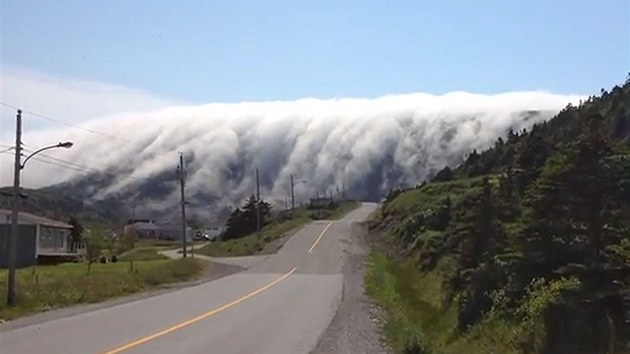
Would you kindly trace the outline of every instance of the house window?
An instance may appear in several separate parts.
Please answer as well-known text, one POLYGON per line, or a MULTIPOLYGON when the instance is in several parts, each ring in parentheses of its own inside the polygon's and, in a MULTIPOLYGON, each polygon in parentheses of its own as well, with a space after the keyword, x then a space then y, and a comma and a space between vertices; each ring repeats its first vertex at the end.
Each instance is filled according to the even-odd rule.
POLYGON ((55 248, 59 250, 64 250, 64 246, 66 234, 65 230, 61 229, 57 229, 56 231, 55 244, 55 248))
POLYGON ((45 249, 47 250, 54 249, 55 244, 54 239, 53 233, 51 229, 47 227, 42 226, 41 228, 40 226, 39 245, 40 249, 45 249))
POLYGON ((67 230, 63 229, 41 226, 40 230, 39 241, 39 247, 41 250, 62 252, 65 251, 65 239, 67 235, 67 230))

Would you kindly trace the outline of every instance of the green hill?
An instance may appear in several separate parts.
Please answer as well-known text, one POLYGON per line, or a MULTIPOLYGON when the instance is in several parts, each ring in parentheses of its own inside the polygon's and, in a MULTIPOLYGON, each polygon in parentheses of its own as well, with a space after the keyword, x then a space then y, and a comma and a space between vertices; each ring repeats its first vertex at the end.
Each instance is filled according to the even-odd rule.
POLYGON ((412 353, 622 353, 630 339, 630 269, 630 81, 590 98, 577 107, 569 105, 550 121, 534 126, 531 131, 513 132, 497 140, 493 148, 481 152, 473 151, 461 166, 444 168, 429 182, 410 190, 392 191, 370 226, 374 250, 366 283, 367 292, 385 307, 388 317, 384 329, 388 341, 397 352, 412 353))

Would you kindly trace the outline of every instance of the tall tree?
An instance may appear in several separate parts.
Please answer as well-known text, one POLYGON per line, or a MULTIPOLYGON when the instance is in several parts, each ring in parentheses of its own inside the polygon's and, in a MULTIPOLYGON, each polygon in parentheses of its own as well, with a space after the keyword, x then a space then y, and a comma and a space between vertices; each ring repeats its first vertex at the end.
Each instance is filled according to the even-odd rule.
POLYGON ((618 213, 621 189, 622 173, 617 163, 612 162, 613 152, 609 142, 601 132, 601 116, 595 116, 583 122, 583 134, 561 152, 552 157, 546 164, 540 179, 529 193, 528 227, 523 237, 525 257, 531 264, 528 271, 532 277, 549 273, 569 264, 581 264, 588 269, 600 268, 604 262, 613 260, 609 252, 610 246, 619 245, 620 235, 617 225, 619 220, 618 213))
POLYGON ((226 240, 240 237, 243 233, 242 214, 241 209, 237 207, 230 215, 227 221, 226 225, 226 229, 223 235, 223 239, 226 240))
POLYGON ((80 223, 75 217, 71 217, 68 222, 72 227, 72 229, 70 235, 70 240, 73 246, 76 245, 80 244, 83 240, 83 233, 84 229, 82 225, 80 223))
POLYGON ((263 200, 257 203, 256 196, 252 194, 245 202, 242 208, 236 208, 230 216, 226 224, 226 230, 223 236, 224 239, 229 239, 243 237, 256 231, 257 225, 256 221, 257 215, 256 210, 258 203, 260 208, 261 222, 261 226, 268 224, 271 220, 271 205, 263 200))

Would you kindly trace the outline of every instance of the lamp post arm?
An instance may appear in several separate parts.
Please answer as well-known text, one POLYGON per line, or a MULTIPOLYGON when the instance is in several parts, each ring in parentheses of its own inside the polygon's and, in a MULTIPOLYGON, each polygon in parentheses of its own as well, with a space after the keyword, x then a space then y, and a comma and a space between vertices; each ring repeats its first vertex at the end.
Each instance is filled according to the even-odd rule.
POLYGON ((20 168, 20 169, 24 169, 26 163, 30 158, 39 153, 43 151, 57 147, 57 145, 53 145, 55 146, 50 146, 42 148, 34 152, 27 156, 25 160, 21 163, 20 168))
POLYGON ((34 156, 39 153, 46 150, 57 148, 68 148, 72 146, 72 143, 68 142, 64 143, 59 143, 55 145, 48 146, 35 151, 26 157, 26 158, 20 165, 20 169, 24 169, 25 166, 27 161, 34 156))

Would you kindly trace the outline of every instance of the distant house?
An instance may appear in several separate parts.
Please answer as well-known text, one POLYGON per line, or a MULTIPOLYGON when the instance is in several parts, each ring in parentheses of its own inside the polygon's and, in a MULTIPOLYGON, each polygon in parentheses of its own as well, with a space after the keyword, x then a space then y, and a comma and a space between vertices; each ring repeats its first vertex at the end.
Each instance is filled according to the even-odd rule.
POLYGON ((205 236, 206 234, 210 240, 214 240, 219 238, 223 232, 224 232, 225 228, 224 226, 209 226, 204 229, 205 236))
MULTIPOLYGON (((133 222, 125 226, 125 230, 134 230, 138 239, 167 240, 182 240, 182 227, 181 223, 158 223, 153 220, 134 220, 133 222)), ((192 240, 193 236, 193 231, 191 227, 187 226, 186 235, 187 240, 192 240)))
MULTIPOLYGON (((79 255, 84 249, 75 245, 70 245, 70 234, 73 227, 66 223, 24 212, 18 212, 18 233, 16 259, 16 267, 24 267, 37 264, 39 258, 53 256, 68 256, 79 255)), ((0 267, 8 267, 8 249, 9 239, 11 232, 11 219, 12 211, 5 209, 0 209, 0 267)))
MULTIPOLYGON (((179 222, 169 222, 157 224, 162 239, 177 240, 182 240, 182 224, 179 222)), ((186 240, 192 240, 194 235, 193 229, 189 225, 186 228, 186 240)))
POLYGON ((153 222, 139 221, 127 226, 135 230, 137 238, 142 239, 159 239, 160 233, 160 227, 153 222))
POLYGON ((326 208, 332 203, 332 199, 330 198, 323 197, 320 197, 316 198, 311 198, 310 200, 309 207, 312 208, 326 208))

